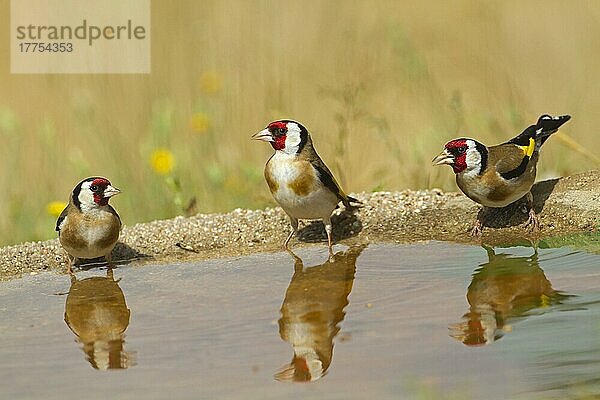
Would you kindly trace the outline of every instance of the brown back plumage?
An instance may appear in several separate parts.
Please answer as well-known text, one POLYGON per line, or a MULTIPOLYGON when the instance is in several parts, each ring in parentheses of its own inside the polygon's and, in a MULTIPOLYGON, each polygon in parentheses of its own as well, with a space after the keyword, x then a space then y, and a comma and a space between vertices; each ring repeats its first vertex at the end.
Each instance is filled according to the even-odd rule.
POLYGON ((315 169, 318 173, 318 176, 320 180, 329 190, 333 192, 344 205, 347 208, 352 208, 351 203, 355 203, 360 204, 360 201, 347 195, 343 190, 329 169, 322 160, 314 148, 309 134, 302 149, 297 155, 297 157, 307 160, 315 169))
MULTIPOLYGON (((488 162, 490 167, 495 167, 495 169, 500 175, 505 174, 515 170, 520 166, 526 156, 522 149, 518 145, 510 143, 499 144, 488 148, 488 162)), ((528 164, 537 164, 539 152, 536 151, 532 154, 531 159, 528 159, 528 164)))

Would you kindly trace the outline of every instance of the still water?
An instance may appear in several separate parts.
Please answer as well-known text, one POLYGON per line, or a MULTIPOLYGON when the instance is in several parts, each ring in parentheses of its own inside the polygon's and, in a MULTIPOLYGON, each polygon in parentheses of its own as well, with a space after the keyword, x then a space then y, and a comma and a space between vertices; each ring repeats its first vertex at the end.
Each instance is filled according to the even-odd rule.
POLYGON ((89 399, 169 398, 178 399, 222 398, 227 399, 365 399, 524 399, 573 398, 600 393, 600 256, 565 248, 535 250, 531 247, 489 248, 435 243, 410 245, 373 245, 351 248, 337 246, 334 262, 327 262, 326 248, 316 247, 299 250, 295 258, 286 252, 196 263, 137 267, 121 266, 112 271, 96 268, 69 275, 40 274, 0 284, 0 398, 89 399))

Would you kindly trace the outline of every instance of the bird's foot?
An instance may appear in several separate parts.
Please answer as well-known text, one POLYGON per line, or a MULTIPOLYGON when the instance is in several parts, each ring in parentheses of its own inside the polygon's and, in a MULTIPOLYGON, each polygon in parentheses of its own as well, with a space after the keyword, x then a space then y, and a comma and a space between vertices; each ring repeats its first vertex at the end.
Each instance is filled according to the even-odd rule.
POLYGON ((480 220, 478 218, 470 232, 470 236, 478 239, 481 238, 483 231, 483 226, 480 220))
POLYGON ((329 246, 328 251, 328 260, 329 262, 333 262, 334 260, 334 253, 332 247, 333 246, 329 246))
POLYGON ((74 273, 73 269, 75 265, 78 260, 76 257, 72 257, 71 255, 68 255, 68 266, 67 271, 69 274, 73 274, 74 273))
POLYGON ((527 229, 529 232, 534 233, 538 233, 540 229, 540 224, 539 219, 536 214, 533 208, 532 207, 529 211, 529 215, 528 219, 524 225, 523 227, 527 229))

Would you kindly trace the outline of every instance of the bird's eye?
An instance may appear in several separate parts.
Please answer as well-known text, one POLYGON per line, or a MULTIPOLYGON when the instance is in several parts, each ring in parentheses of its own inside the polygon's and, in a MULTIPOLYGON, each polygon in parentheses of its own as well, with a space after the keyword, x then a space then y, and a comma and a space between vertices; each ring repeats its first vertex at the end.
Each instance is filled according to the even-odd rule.
POLYGON ((459 147, 458 149, 458 153, 461 154, 465 153, 466 151, 466 147, 462 146, 464 147, 459 147))
POLYGON ((281 134, 285 134, 287 132, 287 128, 279 128, 279 133, 281 134))
POLYGON ((97 192, 99 188, 98 185, 94 184, 90 186, 90 190, 94 192, 97 192))

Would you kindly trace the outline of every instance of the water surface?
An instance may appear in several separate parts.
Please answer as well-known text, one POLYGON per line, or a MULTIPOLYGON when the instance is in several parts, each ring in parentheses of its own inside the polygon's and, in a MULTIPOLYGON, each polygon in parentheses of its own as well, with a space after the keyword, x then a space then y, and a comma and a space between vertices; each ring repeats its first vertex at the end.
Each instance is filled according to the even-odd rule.
POLYGON ((110 273, 101 267, 79 272, 74 276, 42 274, 0 284, 0 398, 90 399, 163 398, 191 399, 204 398, 245 399, 316 398, 331 399, 398 398, 515 399, 575 397, 583 393, 600 394, 600 256, 569 249, 489 248, 440 243, 405 245, 374 245, 351 248, 337 246, 334 262, 327 262, 326 248, 315 247, 299 250, 296 259, 287 253, 261 254, 242 258, 195 263, 139 267, 121 266, 110 273))

